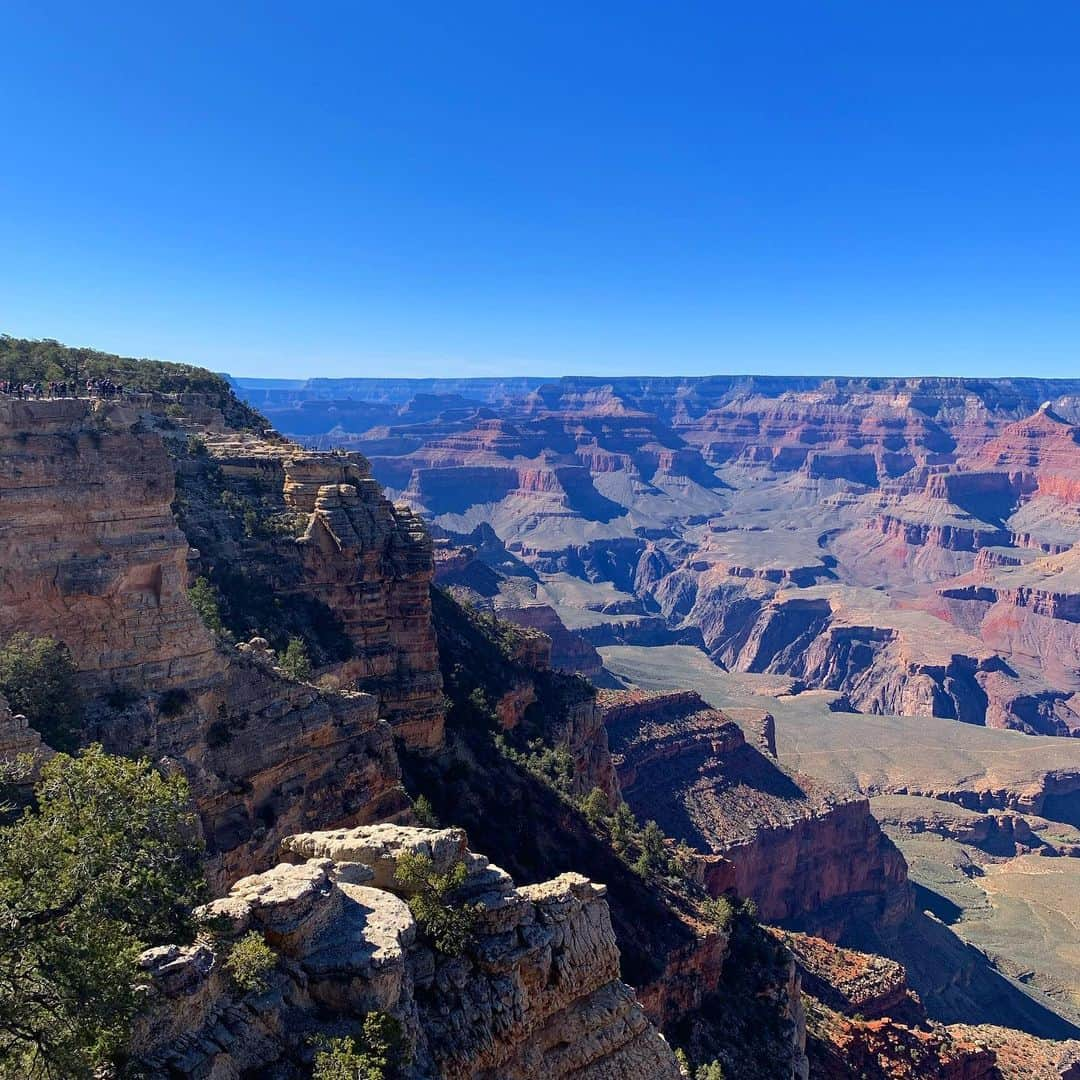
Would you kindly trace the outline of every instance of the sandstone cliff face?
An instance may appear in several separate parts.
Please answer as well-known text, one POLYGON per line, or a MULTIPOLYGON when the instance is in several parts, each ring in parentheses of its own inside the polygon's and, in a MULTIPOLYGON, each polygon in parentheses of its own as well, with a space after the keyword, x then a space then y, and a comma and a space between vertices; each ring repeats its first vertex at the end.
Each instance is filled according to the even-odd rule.
POLYGON ((412 746, 437 747, 442 739, 443 706, 429 595, 433 572, 431 538, 422 524, 406 507, 396 507, 385 498, 365 459, 358 455, 308 453, 288 442, 241 434, 204 435, 210 462, 221 470, 224 491, 248 499, 264 513, 280 507, 308 521, 300 536, 268 540, 245 536, 238 544, 225 542, 215 533, 213 517, 222 513, 213 503, 190 506, 183 523, 197 542, 203 562, 217 567, 256 566, 260 574, 259 586, 281 597, 306 599, 335 619, 351 646, 351 657, 330 673, 340 685, 377 695, 380 715, 391 723, 397 736, 412 746))
POLYGON ((407 806, 389 727, 378 719, 378 700, 369 694, 322 691, 283 679, 269 664, 215 644, 186 595, 188 543, 172 517, 173 468, 150 414, 141 416, 127 405, 62 401, 0 402, 0 638, 19 630, 56 637, 70 648, 90 703, 87 735, 115 751, 168 759, 186 771, 197 799, 208 848, 210 878, 217 884, 267 864, 283 835, 312 826, 372 821, 400 813, 407 806))
POLYGON ((19 630, 52 634, 71 648, 89 688, 104 689, 119 685, 201 688, 220 676, 221 666, 210 635, 185 597, 187 544, 169 509, 174 493, 173 474, 163 443, 129 407, 82 401, 2 401, 0 412, 0 638, 19 630))
POLYGON ((725 858, 733 867, 729 885, 738 896, 753 897, 764 920, 810 927, 835 939, 854 921, 895 926, 911 908, 904 858, 879 830, 865 798, 840 795, 805 776, 788 774, 771 757, 746 743, 741 729, 720 711, 709 708, 695 693, 600 692, 600 704, 622 793, 639 819, 655 819, 667 834, 725 858))
POLYGON ((356 456, 343 466, 328 456, 290 457, 285 464, 285 502, 297 508, 312 511, 312 519, 300 543, 308 590, 341 616, 347 631, 356 644, 363 667, 357 686, 378 690, 385 716, 409 745, 437 746, 441 743, 443 714, 440 681, 428 593, 433 573, 431 538, 416 516, 387 502, 363 459, 356 456))
POLYGON ((140 1060, 154 1072, 180 1077, 290 1076, 313 1051, 305 1040, 315 1026, 352 1021, 375 1009, 399 1020, 412 1050, 408 1076, 521 1080, 538 1076, 675 1080, 680 1074, 673 1055, 618 975, 618 953, 602 888, 575 874, 517 889, 504 872, 466 849, 463 832, 379 827, 295 836, 285 843, 290 863, 236 883, 227 897, 209 905, 204 914, 228 922, 227 938, 254 928, 280 956, 267 993, 243 995, 222 971, 221 957, 228 940, 152 950, 142 958, 155 988, 134 1040, 140 1060), (475 938, 462 955, 448 958, 430 948, 395 883, 396 858, 405 850, 428 855, 441 872, 462 859, 470 872, 456 900, 478 905, 479 921, 475 938))

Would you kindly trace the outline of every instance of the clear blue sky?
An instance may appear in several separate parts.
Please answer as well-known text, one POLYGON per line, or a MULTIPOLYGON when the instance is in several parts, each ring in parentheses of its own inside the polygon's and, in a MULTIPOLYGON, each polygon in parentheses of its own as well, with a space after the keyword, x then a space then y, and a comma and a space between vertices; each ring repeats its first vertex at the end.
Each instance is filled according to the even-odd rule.
POLYGON ((1 14, 0 329, 132 354, 191 361, 244 376, 771 372, 1080 375, 1080 5, 1073 3, 920 2, 658 3, 417 3, 7 4, 1 14))

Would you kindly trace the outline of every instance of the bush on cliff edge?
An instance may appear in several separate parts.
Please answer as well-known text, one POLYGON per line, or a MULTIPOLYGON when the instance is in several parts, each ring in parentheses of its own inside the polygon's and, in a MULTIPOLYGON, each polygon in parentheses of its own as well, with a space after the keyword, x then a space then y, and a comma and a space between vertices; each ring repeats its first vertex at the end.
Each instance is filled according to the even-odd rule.
POLYGON ((437 951, 450 956, 459 956, 472 940, 476 924, 477 912, 475 906, 453 903, 451 897, 468 879, 466 864, 459 860, 444 874, 438 873, 431 858, 419 853, 405 851, 399 855, 395 875, 395 882, 413 893, 407 903, 420 929, 437 951))
POLYGON ((23 1080, 58 1077, 86 1077, 121 1055, 139 999, 135 960, 146 946, 191 938, 190 910, 201 898, 201 846, 186 781, 180 775, 164 776, 149 763, 110 756, 94 745, 74 757, 59 755, 44 766, 33 804, 12 823, 0 828, 0 1077, 23 1080))

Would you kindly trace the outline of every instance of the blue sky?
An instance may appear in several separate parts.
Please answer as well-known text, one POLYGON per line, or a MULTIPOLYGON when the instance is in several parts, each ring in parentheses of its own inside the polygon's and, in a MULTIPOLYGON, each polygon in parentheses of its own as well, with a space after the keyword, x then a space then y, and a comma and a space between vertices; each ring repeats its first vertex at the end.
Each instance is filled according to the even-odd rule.
POLYGON ((245 376, 689 373, 1080 375, 1080 12, 1076 3, 828 3, 415 3, 405 4, 9 4, 1 14, 0 125, 5 153, 0 173, 0 330, 197 363, 245 376))

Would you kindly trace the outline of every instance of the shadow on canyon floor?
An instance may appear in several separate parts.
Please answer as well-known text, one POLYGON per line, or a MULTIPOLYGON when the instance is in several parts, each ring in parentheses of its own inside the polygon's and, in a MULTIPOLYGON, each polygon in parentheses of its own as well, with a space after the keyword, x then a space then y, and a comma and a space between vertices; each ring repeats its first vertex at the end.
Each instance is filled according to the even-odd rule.
POLYGON ((984 952, 960 939, 943 920, 957 917, 960 909, 946 898, 922 886, 916 886, 916 909, 893 934, 855 933, 852 940, 841 943, 881 953, 901 962, 907 969, 909 985, 919 994, 933 1019, 946 1023, 992 1024, 1017 1028, 1043 1038, 1080 1039, 1080 1027, 1055 1009, 1037 989, 1025 987, 1002 974, 984 952))

